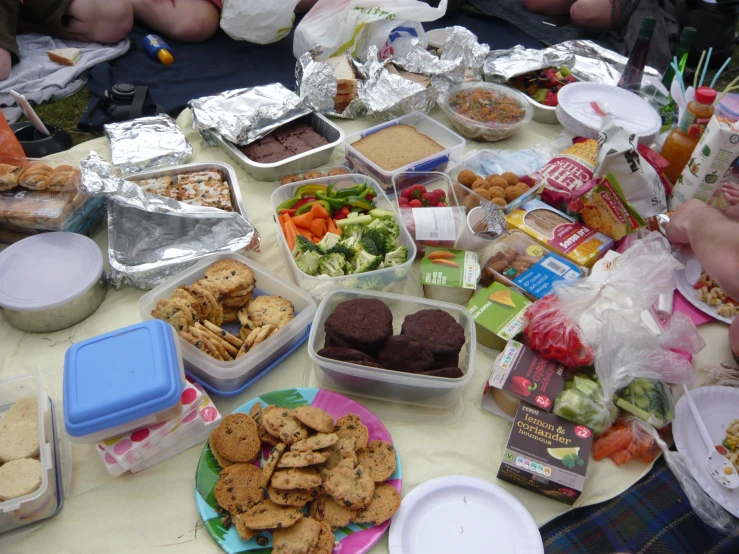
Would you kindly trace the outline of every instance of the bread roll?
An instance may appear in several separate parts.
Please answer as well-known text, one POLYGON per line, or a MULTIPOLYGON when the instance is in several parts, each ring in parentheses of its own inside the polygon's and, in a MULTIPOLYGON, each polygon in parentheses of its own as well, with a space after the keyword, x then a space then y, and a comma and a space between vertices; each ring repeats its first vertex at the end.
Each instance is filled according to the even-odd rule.
POLYGON ((24 187, 31 190, 44 190, 48 188, 47 180, 53 169, 47 165, 39 164, 30 167, 21 173, 19 180, 19 184, 24 187))

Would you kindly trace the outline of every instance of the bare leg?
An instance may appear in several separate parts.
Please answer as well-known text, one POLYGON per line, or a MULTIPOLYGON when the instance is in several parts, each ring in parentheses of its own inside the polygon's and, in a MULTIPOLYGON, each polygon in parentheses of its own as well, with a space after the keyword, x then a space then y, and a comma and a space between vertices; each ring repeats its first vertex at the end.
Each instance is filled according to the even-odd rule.
POLYGON ((63 19, 63 26, 41 27, 34 26, 34 30, 45 32, 63 38, 87 42, 114 43, 120 41, 130 33, 133 23, 133 11, 129 0, 72 0, 63 19))
POLYGON ((214 35, 219 28, 220 14, 218 9, 211 3, 205 0, 129 0, 133 6, 136 19, 166 36, 178 40, 189 42, 199 42, 207 39, 214 35))
POLYGON ((577 0, 572 6, 569 13, 573 22, 589 29, 604 31, 612 28, 619 24, 620 7, 619 0, 577 0))
POLYGON ((570 9, 577 0, 521 0, 522 6, 528 11, 545 15, 556 16, 566 15, 570 13, 570 9))
POLYGON ((10 74, 11 68, 11 54, 6 50, 0 47, 0 82, 6 80, 10 74))

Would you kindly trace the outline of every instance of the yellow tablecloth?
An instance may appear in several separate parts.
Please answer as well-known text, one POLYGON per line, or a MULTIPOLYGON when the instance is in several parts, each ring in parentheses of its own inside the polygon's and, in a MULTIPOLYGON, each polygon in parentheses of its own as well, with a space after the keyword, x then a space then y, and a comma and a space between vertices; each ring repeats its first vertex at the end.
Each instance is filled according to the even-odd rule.
MULTIPOLYGON (((142 472, 114 478, 109 475, 91 445, 74 445, 72 482, 62 512, 41 529, 2 550, 16 554, 68 554, 136 552, 217 554, 218 548, 200 522, 194 500, 194 475, 202 444, 142 472)), ((571 509, 565 505, 495 479, 510 428, 510 423, 480 408, 483 386, 490 373, 493 359, 489 350, 478 348, 475 376, 464 392, 465 414, 452 426, 386 421, 402 460, 404 495, 427 479, 454 474, 475 476, 495 483, 516 495, 541 525, 571 509)), ((62 397, 63 360, 66 349, 74 342, 139 322, 138 301, 143 292, 126 286, 119 290, 110 290, 99 310, 75 327, 44 335, 20 332, 0 319, 0 378, 27 373, 38 374, 51 397, 60 402, 62 397)), ((235 166, 248 215, 263 237, 261 252, 248 256, 272 270, 292 279, 276 244, 277 226, 272 217, 269 199, 276 183, 256 182, 235 166)), ((577 505, 596 504, 622 493, 649 470, 639 462, 618 468, 609 462, 590 463, 585 490, 577 505)), ((302 385, 308 354, 304 345, 287 360, 236 398, 213 398, 224 415, 256 395, 273 390, 302 385)), ((481 148, 522 149, 555 137, 562 127, 531 123, 503 143, 467 143, 467 152, 481 148)), ((697 366, 731 360, 726 325, 711 322, 700 329, 709 345, 696 361, 697 366)), ((194 148, 193 162, 215 160, 234 165, 226 154, 215 148, 207 148, 192 127, 190 111, 183 112, 178 121, 194 148)), ((101 138, 79 145, 65 154, 72 160, 81 160, 93 149, 109 160, 110 154, 107 139, 101 138)), ((375 125, 376 120, 339 121, 347 134, 375 125)), ((388 553, 387 533, 371 551, 375 554, 388 553)), ((94 238, 106 253, 106 233, 103 225, 94 238)), ((449 121, 437 108, 432 115, 449 126, 449 121)), ((344 149, 338 147, 332 162, 341 163, 344 149)))

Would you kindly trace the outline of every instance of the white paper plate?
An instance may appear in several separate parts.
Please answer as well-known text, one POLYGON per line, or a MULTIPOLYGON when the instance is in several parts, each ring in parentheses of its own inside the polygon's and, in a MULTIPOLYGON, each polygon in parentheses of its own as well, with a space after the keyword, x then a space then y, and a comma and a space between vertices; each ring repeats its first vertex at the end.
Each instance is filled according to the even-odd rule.
MULTIPOLYGON (((720 321, 730 324, 734 321, 735 317, 729 318, 721 316, 717 313, 717 307, 708 304, 698 299, 697 290, 687 281, 685 270, 683 269, 675 272, 676 276, 677 288, 682 295, 694 306, 701 311, 714 318, 720 321)), ((683 254, 679 256, 680 261, 685 265, 690 259, 696 259, 695 254, 683 254)), ((739 419, 739 412, 737 415, 739 419)))
POLYGON ((560 121, 565 124, 562 120, 574 120, 575 124, 571 126, 582 131, 583 127, 597 134, 601 127, 602 118, 591 106, 591 102, 598 101, 604 111, 612 117, 617 124, 648 140, 658 134, 661 126, 661 118, 655 109, 645 100, 633 93, 617 87, 600 83, 579 82, 570 84, 562 89, 558 94, 559 105, 558 116, 563 113, 560 121))
MULTIPOLYGON (((739 489, 730 490, 718 484, 709 474, 705 467, 707 452, 686 400, 683 396, 676 406, 673 424, 673 435, 678 451, 683 455, 694 478, 711 497, 733 515, 739 518, 739 489)), ((735 419, 739 419, 739 388, 711 386, 694 389, 691 394, 714 444, 719 445, 724 439, 727 425, 735 419)))
POLYGON ((496 485, 481 479, 463 476, 447 476, 430 480, 418 486, 404 498, 392 522, 389 538, 389 550, 391 554, 447 554, 451 553, 482 554, 544 554, 544 549, 540 533, 532 516, 516 498, 496 485))

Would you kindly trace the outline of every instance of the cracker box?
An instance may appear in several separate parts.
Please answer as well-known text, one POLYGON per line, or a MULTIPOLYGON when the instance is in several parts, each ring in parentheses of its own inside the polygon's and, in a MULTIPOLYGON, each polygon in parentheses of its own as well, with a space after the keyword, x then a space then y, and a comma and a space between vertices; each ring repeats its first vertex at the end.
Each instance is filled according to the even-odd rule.
POLYGON ((729 206, 721 192, 722 184, 733 182, 739 184, 739 122, 734 122, 714 116, 709 122, 694 151, 692 156, 675 184, 669 206, 673 211, 681 204, 693 198, 718 208, 723 208, 729 206))
POLYGON ((582 493, 585 483, 586 473, 593 440, 592 432, 586 427, 566 420, 555 415, 529 405, 521 404, 516 414, 498 473, 497 478, 571 506, 582 493))
POLYGON ((467 307, 476 323, 477 341, 484 345, 497 350, 503 349, 508 341, 520 333, 523 329, 524 321, 523 317, 525 309, 532 303, 519 292, 499 283, 495 282, 487 288, 479 291, 471 299, 467 307))
POLYGON ((502 391, 522 401, 548 412, 552 411, 556 397, 561 393, 564 387, 564 376, 566 368, 563 364, 544 359, 538 353, 517 341, 511 340, 496 359, 492 373, 485 387, 485 394, 492 394, 496 390, 502 391))
POLYGON ((539 200, 532 200, 505 216, 509 227, 521 230, 538 242, 546 246, 565 257, 574 263, 589 268, 607 251, 613 247, 614 241, 605 235, 587 227, 561 212, 539 200))

